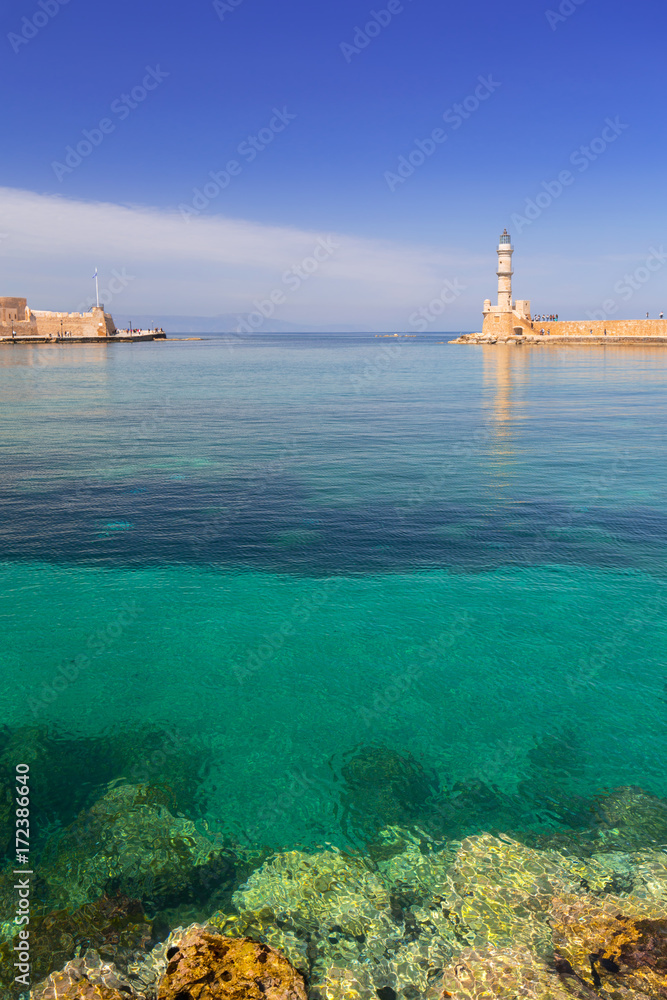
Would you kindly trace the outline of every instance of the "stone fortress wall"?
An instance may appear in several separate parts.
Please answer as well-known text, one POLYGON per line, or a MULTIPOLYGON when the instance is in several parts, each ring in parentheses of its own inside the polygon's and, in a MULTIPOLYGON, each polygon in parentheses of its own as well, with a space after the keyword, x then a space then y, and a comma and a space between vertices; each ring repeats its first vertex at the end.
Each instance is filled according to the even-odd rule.
POLYGON ((90 313, 70 313, 33 310, 27 306, 27 300, 23 298, 0 297, 0 337, 11 338, 14 334, 16 339, 25 338, 58 339, 62 333, 74 338, 84 338, 109 337, 116 334, 116 328, 112 317, 101 308, 93 307, 90 313))

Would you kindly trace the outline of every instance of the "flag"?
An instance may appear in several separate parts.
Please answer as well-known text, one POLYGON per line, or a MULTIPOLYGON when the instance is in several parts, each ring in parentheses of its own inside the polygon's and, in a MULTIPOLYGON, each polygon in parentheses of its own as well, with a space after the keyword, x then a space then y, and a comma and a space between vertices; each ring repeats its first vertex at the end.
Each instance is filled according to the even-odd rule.
POLYGON ((95 274, 94 272, 93 278, 97 278, 98 276, 98 270, 96 267, 95 274))

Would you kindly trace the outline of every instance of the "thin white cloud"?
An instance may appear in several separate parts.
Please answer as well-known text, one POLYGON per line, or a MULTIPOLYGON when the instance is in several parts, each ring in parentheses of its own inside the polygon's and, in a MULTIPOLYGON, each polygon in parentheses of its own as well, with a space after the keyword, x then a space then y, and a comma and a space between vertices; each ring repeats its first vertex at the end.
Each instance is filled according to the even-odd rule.
MULTIPOLYGON (((0 242, 3 276, 1 294, 27 294, 34 308, 75 308, 91 291, 90 276, 97 265, 104 283, 115 267, 133 276, 110 307, 121 312, 208 315, 250 312, 256 298, 265 299, 273 289, 283 289, 287 300, 276 307, 275 319, 321 327, 330 324, 361 324, 371 328, 407 327, 409 314, 436 296, 447 279, 473 286, 489 272, 489 261, 453 251, 275 226, 216 216, 200 216, 186 223, 179 212, 142 206, 80 201, 0 187, 0 231, 6 235, 0 242), (313 254, 319 240, 331 238, 338 247, 325 258, 316 272, 296 290, 283 283, 283 274, 313 254)), ((458 320, 480 308, 472 295, 457 299, 437 327, 455 329, 458 320)))

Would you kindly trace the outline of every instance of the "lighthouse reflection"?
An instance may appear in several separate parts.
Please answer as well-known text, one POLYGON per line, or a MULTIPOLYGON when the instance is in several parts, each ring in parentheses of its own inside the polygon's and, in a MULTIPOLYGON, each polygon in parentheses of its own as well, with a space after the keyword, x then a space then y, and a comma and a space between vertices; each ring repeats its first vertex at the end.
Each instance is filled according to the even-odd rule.
POLYGON ((495 444, 494 450, 498 456, 504 455, 509 457, 513 454, 517 428, 516 423, 523 418, 525 409, 525 389, 528 383, 529 352, 525 352, 522 347, 496 344, 483 348, 484 394, 484 404, 495 444))

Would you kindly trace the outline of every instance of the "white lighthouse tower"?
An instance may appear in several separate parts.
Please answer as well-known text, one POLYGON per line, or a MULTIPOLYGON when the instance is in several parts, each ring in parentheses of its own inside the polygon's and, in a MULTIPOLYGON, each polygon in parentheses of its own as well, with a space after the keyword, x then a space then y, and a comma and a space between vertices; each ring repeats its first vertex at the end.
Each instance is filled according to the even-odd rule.
POLYGON ((498 256, 498 309, 502 312, 511 312, 513 308, 512 295, 512 278, 513 274, 512 259, 514 248, 511 242, 511 237, 505 229, 501 236, 497 252, 498 256))
POLYGON ((532 328, 530 306, 530 300, 518 300, 514 303, 512 296, 513 258, 514 248, 506 228, 500 237, 497 250, 498 260, 498 303, 494 306, 489 298, 485 300, 483 310, 484 319, 483 334, 494 336, 519 336, 526 332, 530 332, 532 328))

